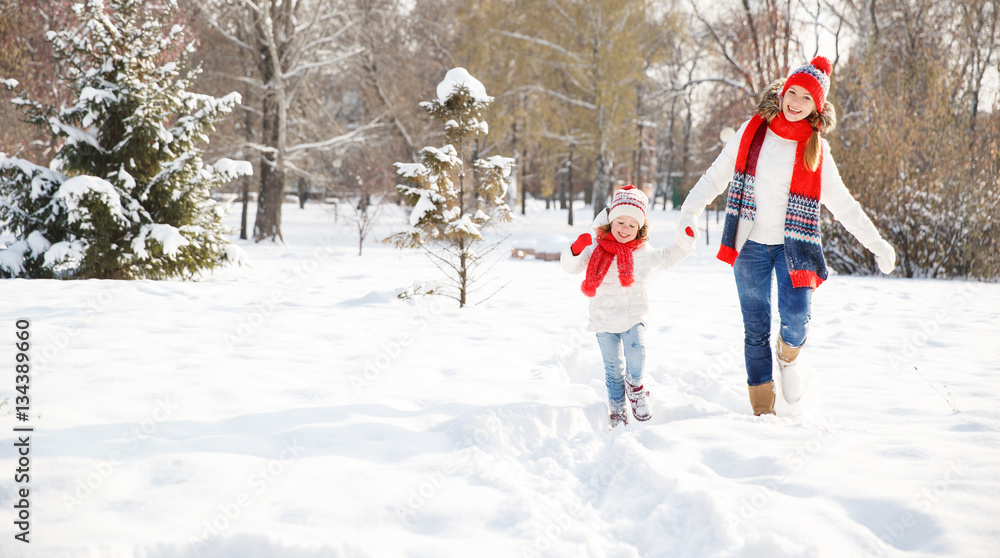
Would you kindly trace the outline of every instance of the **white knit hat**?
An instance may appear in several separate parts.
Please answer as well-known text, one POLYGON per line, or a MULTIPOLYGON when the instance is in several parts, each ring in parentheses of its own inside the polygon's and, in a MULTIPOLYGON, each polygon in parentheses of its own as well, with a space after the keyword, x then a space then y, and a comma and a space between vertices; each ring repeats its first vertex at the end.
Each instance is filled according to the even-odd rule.
POLYGON ((648 198, 643 192, 632 185, 627 185, 615 192, 610 208, 608 216, 609 222, 613 221, 620 216, 627 216, 634 217, 641 227, 646 222, 646 209, 648 202, 648 198))

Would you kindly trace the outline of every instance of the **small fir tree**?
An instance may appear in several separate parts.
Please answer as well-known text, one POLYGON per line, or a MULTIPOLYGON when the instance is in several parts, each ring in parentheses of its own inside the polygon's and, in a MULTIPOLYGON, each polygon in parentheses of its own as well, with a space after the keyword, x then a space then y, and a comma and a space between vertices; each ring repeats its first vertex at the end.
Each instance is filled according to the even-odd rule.
MULTIPOLYGON (((28 122, 51 131, 57 151, 48 168, 0 153, 0 222, 9 232, 6 250, 0 251, 0 277, 118 278, 122 279, 192 277, 202 271, 241 259, 242 251, 227 241, 223 209, 210 198, 211 190, 253 170, 248 163, 222 160, 213 165, 204 164, 199 144, 208 142, 207 132, 240 101, 237 92, 220 99, 188 91, 199 69, 188 64, 194 44, 184 44, 184 28, 167 24, 176 7, 176 0, 165 0, 148 7, 140 0, 111 0, 106 9, 103 0, 91 0, 73 7, 81 27, 47 34, 62 69, 61 78, 73 93, 73 103, 64 109, 29 100, 23 93, 12 101, 26 113, 28 122)), ((15 90, 18 84, 8 81, 7 86, 15 90)))
POLYGON ((396 187, 412 208, 409 228, 390 237, 386 240, 399 248, 422 248, 444 273, 455 290, 453 296, 462 307, 467 303, 470 289, 479 276, 477 272, 485 257, 496 245, 484 246, 483 230, 491 224, 511 220, 511 213, 506 203, 507 179, 515 164, 514 159, 500 156, 476 158, 471 172, 465 165, 477 137, 488 133, 488 124, 482 120, 482 113, 494 99, 486 94, 484 86, 463 68, 453 68, 437 87, 437 99, 419 104, 433 118, 443 123, 446 144, 440 148, 429 146, 420 151, 420 163, 396 163, 397 174, 407 182, 396 187))

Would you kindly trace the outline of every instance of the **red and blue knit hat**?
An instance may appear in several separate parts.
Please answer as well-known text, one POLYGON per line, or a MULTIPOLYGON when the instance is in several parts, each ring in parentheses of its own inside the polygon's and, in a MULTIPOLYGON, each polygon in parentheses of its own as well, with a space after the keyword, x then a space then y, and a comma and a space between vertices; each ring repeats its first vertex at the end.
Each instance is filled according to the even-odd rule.
POLYGON ((812 59, 811 63, 800 67, 790 74, 786 80, 781 92, 782 97, 793 84, 804 88, 812 95, 816 105, 816 111, 822 114, 830 83, 829 77, 833 68, 830 62, 826 57, 818 56, 812 59))
POLYGON ((627 185, 616 191, 609 209, 608 217, 609 223, 620 216, 627 216, 634 217, 641 227, 646 221, 646 210, 648 202, 648 198, 643 192, 632 185, 627 185))

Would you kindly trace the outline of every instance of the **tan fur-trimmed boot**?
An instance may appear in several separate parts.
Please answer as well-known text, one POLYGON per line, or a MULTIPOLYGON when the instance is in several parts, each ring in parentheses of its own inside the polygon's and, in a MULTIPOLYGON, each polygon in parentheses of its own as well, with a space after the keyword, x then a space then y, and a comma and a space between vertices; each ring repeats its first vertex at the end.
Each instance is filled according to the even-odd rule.
POLYGON ((776 344, 775 351, 780 373, 783 396, 788 403, 793 404, 800 400, 805 390, 805 379, 799 365, 795 362, 802 347, 790 347, 779 337, 776 344))
POLYGON ((748 385, 750 402, 755 416, 766 414, 774 415, 774 411, 775 395, 773 389, 773 382, 767 382, 757 385, 748 385))

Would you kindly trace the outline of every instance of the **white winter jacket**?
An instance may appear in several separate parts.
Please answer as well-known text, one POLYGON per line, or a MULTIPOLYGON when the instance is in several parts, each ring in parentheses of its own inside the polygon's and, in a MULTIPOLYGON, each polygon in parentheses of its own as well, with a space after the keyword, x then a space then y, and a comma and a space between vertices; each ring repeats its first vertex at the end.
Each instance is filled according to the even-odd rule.
MULTIPOLYGON (((776 245, 784 243, 784 227, 797 142, 783 138, 768 129, 760 153, 753 185, 756 214, 754 221, 740 220, 735 247, 740 252, 747 239, 763 244, 776 245)), ((821 203, 830 210, 834 218, 838 221, 870 251, 878 253, 879 245, 884 243, 877 229, 848 190, 841 178, 827 141, 822 139, 821 203)), ((733 175, 741 138, 747 126, 748 120, 726 145, 722 152, 693 188, 683 203, 682 211, 698 216, 708 204, 726 189, 733 175)))
MULTIPOLYGON (((589 310, 589 330, 598 332, 621 333, 627 331, 637 324, 646 322, 650 304, 646 284, 651 270, 655 268, 669 268, 683 260, 687 254, 676 244, 663 249, 653 249, 647 242, 633 252, 634 264, 634 283, 628 287, 622 287, 618 275, 617 256, 612 263, 594 297, 590 297, 589 310)), ((578 255, 573 256, 571 247, 567 246, 561 255, 561 265, 568 273, 577 274, 585 271, 596 244, 591 244, 578 255)))

